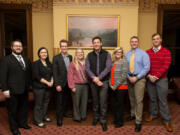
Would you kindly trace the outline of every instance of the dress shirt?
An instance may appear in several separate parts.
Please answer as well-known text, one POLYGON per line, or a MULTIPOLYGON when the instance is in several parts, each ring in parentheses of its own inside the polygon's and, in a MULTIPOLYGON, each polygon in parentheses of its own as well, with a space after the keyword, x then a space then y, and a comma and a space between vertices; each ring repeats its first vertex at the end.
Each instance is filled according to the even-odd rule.
POLYGON ((69 67, 70 61, 68 55, 64 55, 61 53, 63 57, 63 59, 65 63, 66 68, 68 71, 68 65, 69 67))
POLYGON ((19 57, 21 57, 21 59, 25 67, 26 67, 24 60, 22 56, 23 55, 18 55, 13 52, 12 51, 12 55, 14 55, 19 62, 19 57))
MULTIPOLYGON (((145 76, 150 69, 150 60, 148 54, 144 51, 138 48, 136 48, 135 51, 134 66, 134 72, 133 74, 136 75, 138 79, 139 79, 145 76)), ((126 57, 128 64, 129 66, 130 64, 130 60, 132 52, 132 50, 130 50, 130 51, 126 53, 126 57)), ((130 77, 128 76, 133 73, 130 73, 130 70, 128 70, 128 75, 126 76, 130 77)))

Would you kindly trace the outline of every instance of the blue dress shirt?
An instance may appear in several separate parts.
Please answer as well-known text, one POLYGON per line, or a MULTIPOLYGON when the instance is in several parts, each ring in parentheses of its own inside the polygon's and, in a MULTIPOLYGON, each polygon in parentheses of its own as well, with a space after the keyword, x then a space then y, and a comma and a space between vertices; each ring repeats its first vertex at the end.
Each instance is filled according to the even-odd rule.
POLYGON ((132 74, 137 75, 138 80, 139 79, 143 77, 147 74, 150 69, 150 60, 148 54, 144 51, 138 48, 136 48, 135 51, 134 66, 134 73, 130 73, 130 57, 131 59, 132 50, 130 50, 130 51, 126 53, 126 59, 128 63, 129 67, 128 71, 128 75, 127 75, 129 78, 129 74, 132 74))

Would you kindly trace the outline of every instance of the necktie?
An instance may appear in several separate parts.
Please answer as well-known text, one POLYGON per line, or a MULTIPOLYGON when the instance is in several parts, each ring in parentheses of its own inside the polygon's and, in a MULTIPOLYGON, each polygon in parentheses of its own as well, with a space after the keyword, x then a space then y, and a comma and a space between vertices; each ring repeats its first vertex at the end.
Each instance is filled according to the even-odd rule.
POLYGON ((156 53, 160 50, 158 48, 154 48, 154 52, 156 53))
POLYGON ((25 66, 21 58, 21 56, 18 56, 18 59, 20 60, 18 60, 23 70, 25 70, 25 66))
POLYGON ((130 59, 130 72, 133 73, 134 73, 134 63, 135 51, 133 49, 132 52, 130 59))

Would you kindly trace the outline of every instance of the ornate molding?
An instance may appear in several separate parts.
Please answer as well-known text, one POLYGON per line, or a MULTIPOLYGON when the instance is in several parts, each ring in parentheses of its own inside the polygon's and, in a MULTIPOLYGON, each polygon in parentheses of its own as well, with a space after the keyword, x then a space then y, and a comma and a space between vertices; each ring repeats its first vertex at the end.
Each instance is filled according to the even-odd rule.
POLYGON ((32 6, 32 10, 35 11, 33 10, 37 11, 39 10, 40 11, 47 11, 52 10, 52 6, 53 0, 0 0, 0 3, 7 4, 31 4, 32 6))
POLYGON ((159 4, 180 4, 180 0, 139 0, 139 11, 152 11, 157 10, 159 4))
POLYGON ((139 2, 139 0, 53 0, 53 6, 91 6, 89 7, 94 6, 112 6, 114 7, 126 5, 134 5, 138 6, 139 2))
POLYGON ((180 4, 180 0, 0 0, 0 5, 1 3, 8 4, 31 4, 32 6, 32 10, 35 11, 52 11, 53 6, 58 6, 56 5, 64 6, 62 5, 68 6, 68 5, 72 6, 76 5, 89 6, 111 6, 128 5, 138 5, 139 3, 139 11, 153 11, 157 10, 158 5, 161 4, 180 4))

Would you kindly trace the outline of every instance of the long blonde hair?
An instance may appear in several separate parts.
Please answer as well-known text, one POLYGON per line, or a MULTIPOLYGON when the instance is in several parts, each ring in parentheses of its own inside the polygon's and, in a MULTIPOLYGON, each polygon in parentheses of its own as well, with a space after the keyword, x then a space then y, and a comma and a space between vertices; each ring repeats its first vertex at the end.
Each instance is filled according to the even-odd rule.
MULTIPOLYGON (((83 49, 79 48, 77 48, 75 52, 74 60, 73 61, 75 65, 76 70, 79 70, 79 62, 78 64, 79 61, 77 57, 77 53, 79 50, 83 52, 83 56, 84 55, 84 53, 83 49)), ((82 61, 84 66, 85 64, 85 58, 84 59, 84 56, 82 61)))
POLYGON ((125 58, 123 48, 122 47, 118 47, 114 49, 116 50, 113 51, 112 58, 113 62, 116 60, 115 55, 117 51, 121 50, 122 52, 122 57, 120 58, 124 59, 125 58))

